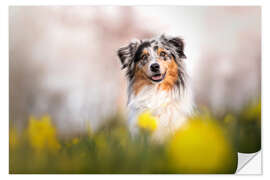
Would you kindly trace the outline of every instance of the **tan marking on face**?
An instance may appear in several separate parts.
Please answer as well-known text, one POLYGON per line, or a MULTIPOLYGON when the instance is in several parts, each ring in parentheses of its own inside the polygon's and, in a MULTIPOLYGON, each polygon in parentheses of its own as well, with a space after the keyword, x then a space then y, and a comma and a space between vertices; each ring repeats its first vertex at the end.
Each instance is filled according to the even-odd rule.
POLYGON ((150 80, 146 77, 145 73, 143 72, 146 67, 145 65, 143 68, 144 69, 138 68, 137 64, 136 67, 135 75, 134 79, 133 90, 136 96, 143 87, 151 84, 150 80))
POLYGON ((149 54, 146 48, 145 48, 142 53, 142 55, 146 55, 149 54))
POLYGON ((164 49, 159 47, 157 51, 157 54, 160 55, 160 53, 164 51, 165 53, 165 50, 164 49))
POLYGON ((167 68, 166 76, 165 77, 163 81, 159 84, 158 88, 162 89, 163 90, 167 91, 171 90, 174 86, 178 78, 178 67, 176 63, 173 58, 169 61, 168 61, 160 60, 160 62, 159 60, 160 66, 162 62, 162 66, 166 66, 167 68))
MULTIPOLYGON (((167 60, 162 59, 165 57, 159 57, 161 58, 157 59, 157 63, 158 62, 160 66, 160 70, 161 74, 164 74, 167 70, 168 69, 171 62, 167 60)), ((158 48, 157 53, 159 56, 161 52, 167 52, 162 48, 158 48)), ((173 59, 170 60, 173 61, 173 59)))

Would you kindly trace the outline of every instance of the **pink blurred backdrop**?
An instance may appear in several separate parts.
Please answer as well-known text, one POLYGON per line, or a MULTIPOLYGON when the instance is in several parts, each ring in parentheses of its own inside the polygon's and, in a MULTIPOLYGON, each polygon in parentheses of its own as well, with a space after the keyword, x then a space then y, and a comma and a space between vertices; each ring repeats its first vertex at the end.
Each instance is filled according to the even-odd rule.
POLYGON ((13 6, 9 8, 10 74, 10 121, 20 128, 25 127, 29 115, 40 116, 46 114, 51 115, 61 133, 80 132, 85 130, 88 122, 94 130, 105 122, 105 118, 120 112, 125 115, 126 88, 125 73, 120 70, 120 64, 116 54, 118 48, 126 44, 133 38, 149 38, 164 33, 171 35, 181 36, 186 42, 186 61, 197 106, 205 106, 218 113, 223 113, 227 108, 239 110, 248 100, 260 98, 261 76, 261 7, 198 7, 166 6, 160 7, 156 6, 118 7, 65 6, 61 7, 53 6, 33 7, 13 6))

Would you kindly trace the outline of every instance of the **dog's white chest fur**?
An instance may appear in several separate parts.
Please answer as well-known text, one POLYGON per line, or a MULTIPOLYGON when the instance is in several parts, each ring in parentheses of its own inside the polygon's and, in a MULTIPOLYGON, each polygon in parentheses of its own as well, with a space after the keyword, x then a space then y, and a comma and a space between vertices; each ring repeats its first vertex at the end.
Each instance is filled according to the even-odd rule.
POLYGON ((186 120, 188 116, 192 113, 193 107, 192 97, 190 93, 187 89, 180 92, 180 88, 176 88, 170 91, 164 91, 157 88, 157 84, 152 84, 154 85, 144 87, 136 96, 132 91, 129 92, 128 111, 128 122, 131 133, 134 135, 138 133, 137 119, 139 114, 147 110, 149 110, 152 114, 152 115, 156 117, 158 121, 158 126, 157 130, 153 134, 154 138, 161 140, 173 132, 181 126, 186 120))

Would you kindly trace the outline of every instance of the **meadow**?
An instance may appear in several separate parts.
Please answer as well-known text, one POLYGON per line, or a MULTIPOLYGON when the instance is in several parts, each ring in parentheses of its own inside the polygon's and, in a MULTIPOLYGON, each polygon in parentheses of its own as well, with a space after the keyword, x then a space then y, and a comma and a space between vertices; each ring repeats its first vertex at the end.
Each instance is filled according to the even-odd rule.
POLYGON ((228 111, 222 115, 215 115, 205 108, 203 108, 172 136, 166 141, 162 143, 155 142, 151 139, 151 135, 158 126, 156 119, 148 112, 143 113, 138 119, 138 125, 141 131, 140 135, 136 137, 131 137, 125 124, 125 120, 123 116, 117 115, 110 117, 107 123, 94 132, 91 129, 91 124, 86 132, 75 135, 63 137, 59 135, 57 129, 53 123, 53 117, 46 115, 39 117, 29 116, 27 128, 19 132, 11 120, 9 135, 10 140, 9 149, 9 174, 39 174, 43 173, 54 174, 152 174, 205 173, 217 173, 228 174, 235 173, 237 166, 237 152, 251 153, 261 150, 261 102, 258 103, 248 103, 240 112, 228 111))

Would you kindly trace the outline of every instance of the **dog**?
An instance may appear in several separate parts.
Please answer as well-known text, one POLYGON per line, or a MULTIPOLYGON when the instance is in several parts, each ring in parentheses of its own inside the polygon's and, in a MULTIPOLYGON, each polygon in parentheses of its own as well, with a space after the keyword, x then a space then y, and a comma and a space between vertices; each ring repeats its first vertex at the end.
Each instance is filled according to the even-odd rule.
POLYGON ((163 140, 177 130, 192 114, 194 110, 194 105, 188 75, 186 71, 185 62, 186 56, 184 52, 184 43, 182 38, 178 37, 171 37, 164 34, 151 39, 139 40, 136 39, 132 41, 127 45, 118 49, 117 53, 121 63, 122 69, 126 69, 126 74, 128 82, 128 100, 127 104, 128 110, 128 126, 132 136, 138 134, 139 130, 137 123, 138 116, 145 111, 150 111, 154 117, 158 120, 158 127, 152 134, 155 140, 163 140))

